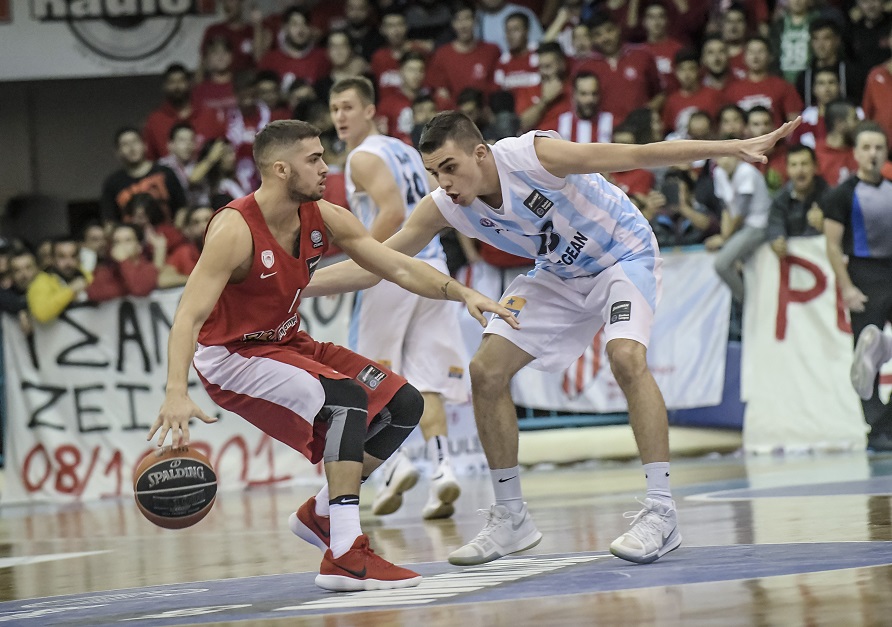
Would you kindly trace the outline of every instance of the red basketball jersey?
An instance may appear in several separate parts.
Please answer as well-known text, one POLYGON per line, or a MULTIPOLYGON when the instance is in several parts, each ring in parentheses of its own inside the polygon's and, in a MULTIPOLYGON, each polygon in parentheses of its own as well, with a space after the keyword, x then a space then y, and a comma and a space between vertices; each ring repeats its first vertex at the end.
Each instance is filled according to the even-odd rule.
POLYGON ((306 287, 329 244, 327 232, 318 205, 314 202, 302 204, 299 209, 300 229, 294 251, 287 251, 280 246, 269 229, 252 193, 231 203, 225 207, 238 211, 249 225, 254 245, 253 261, 248 275, 242 282, 227 284, 215 306, 199 333, 198 342, 205 346, 230 344, 244 342, 264 342, 287 343, 296 339, 300 323, 298 312, 301 291, 306 287))

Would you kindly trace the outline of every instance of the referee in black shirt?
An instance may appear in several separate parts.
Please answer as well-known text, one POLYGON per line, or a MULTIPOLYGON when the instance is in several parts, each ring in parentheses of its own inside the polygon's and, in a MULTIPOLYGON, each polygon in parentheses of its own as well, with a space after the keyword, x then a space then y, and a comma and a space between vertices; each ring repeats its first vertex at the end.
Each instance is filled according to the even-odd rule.
POLYGON ((857 174, 826 194, 820 202, 825 218, 824 225, 828 256, 845 304, 850 311, 853 334, 857 340, 851 375, 853 385, 861 397, 865 419, 871 427, 867 447, 877 450, 892 450, 892 405, 884 405, 878 398, 878 373, 881 365, 892 358, 892 339, 881 332, 885 323, 892 320, 892 182, 883 179, 880 173, 888 154, 887 139, 881 127, 874 122, 863 122, 856 128, 854 154, 858 167, 857 174))

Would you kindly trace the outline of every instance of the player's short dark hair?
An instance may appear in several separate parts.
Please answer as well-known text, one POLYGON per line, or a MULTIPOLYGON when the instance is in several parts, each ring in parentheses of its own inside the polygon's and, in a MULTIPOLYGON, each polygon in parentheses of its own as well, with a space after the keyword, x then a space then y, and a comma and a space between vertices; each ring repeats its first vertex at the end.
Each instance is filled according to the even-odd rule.
POLYGON ((513 19, 517 19, 523 22, 525 29, 529 30, 530 26, 530 20, 528 15, 520 11, 515 11, 510 14, 503 20, 506 25, 508 21, 513 19))
POLYGON ((127 125, 117 129, 114 135, 114 144, 117 148, 123 135, 130 133, 134 133, 138 135, 142 140, 142 136, 139 130, 134 126, 127 125))
POLYGON ((270 123, 256 134, 253 146, 253 155, 255 162, 261 171, 269 165, 272 154, 275 150, 303 140, 318 137, 322 132, 313 125, 301 120, 278 120, 270 123))
POLYGON ((787 160, 793 155, 805 152, 809 154, 811 159, 813 163, 817 163, 817 159, 815 151, 812 147, 799 143, 792 145, 788 147, 786 156, 787 160))
POLYGON ((330 88, 329 97, 337 95, 352 89, 356 92, 363 104, 375 104, 375 91, 374 86, 368 78, 361 76, 343 78, 339 80, 330 88))
POLYGON ((177 133, 182 130, 188 130, 194 133, 194 129, 190 123, 186 121, 178 122, 172 126, 168 134, 168 140, 173 141, 177 133))
POLYGON ((446 142, 450 140, 467 153, 471 153, 476 145, 486 143, 480 131, 471 119, 465 114, 455 111, 444 111, 437 114, 423 127, 419 141, 418 148, 421 153, 429 154, 443 147, 446 142))

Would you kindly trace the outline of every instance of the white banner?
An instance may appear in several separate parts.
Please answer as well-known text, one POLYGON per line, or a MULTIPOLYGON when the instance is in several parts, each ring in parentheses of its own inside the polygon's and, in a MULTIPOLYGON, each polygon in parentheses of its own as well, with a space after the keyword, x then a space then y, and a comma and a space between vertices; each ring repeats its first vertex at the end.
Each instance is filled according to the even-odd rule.
POLYGON ((744 315, 741 393, 747 404, 744 422, 744 447, 748 452, 799 451, 818 449, 864 450, 866 442, 866 427, 858 398, 849 381, 852 352, 851 329, 839 297, 833 272, 826 255, 825 237, 790 238, 787 258, 781 263, 767 244, 759 249, 745 267, 746 299, 744 315))
POLYGON ((119 75, 159 74, 174 61, 193 68, 198 61, 200 44, 205 28, 216 20, 214 0, 0 0, 0 81, 90 77, 119 75))
MULTIPOLYGON (((703 251, 664 254, 663 279, 663 297, 657 309, 648 355, 648 362, 669 409, 682 409, 713 406, 721 402, 724 379, 730 309, 730 292, 714 271, 711 254, 703 251)), ((541 409, 603 413, 627 411, 626 401, 610 370, 603 336, 600 332, 585 353, 575 364, 562 373, 548 373, 526 368, 515 377, 512 389, 515 402, 521 406, 541 409)))
MULTIPOLYGON (((14 318, 2 315, 7 413, 5 440, 5 486, 2 503, 37 501, 63 502, 118 497, 132 493, 132 470, 153 447, 145 438, 163 400, 166 377, 166 351, 170 325, 181 290, 157 291, 150 298, 114 301, 100 305, 72 307, 53 324, 37 325, 31 340, 23 335, 14 318)), ((220 409, 209 399, 194 372, 190 381, 190 396, 208 413, 221 419, 210 426, 194 420, 191 430, 192 445, 207 454, 215 468, 221 490, 300 481, 321 484, 322 466, 312 466, 302 455, 272 439, 237 416, 220 409)), ((307 299, 301 306, 303 326, 319 340, 345 344, 353 295, 307 299)), ((469 405, 447 407, 451 448, 457 474, 477 473, 486 468, 469 405)), ((420 461, 425 457, 424 442, 417 432, 406 442, 410 456, 420 461)))
MULTIPOLYGON (((3 329, 7 415, 5 438, 5 489, 2 495, 3 503, 36 500, 59 502, 121 496, 132 493, 132 473, 141 458, 154 446, 145 439, 163 399, 166 376, 166 349, 170 323, 181 291, 156 292, 150 298, 115 301, 101 305, 70 308, 56 323, 37 326, 30 343, 11 316, 3 316, 3 329)), ((194 421, 191 432, 193 445, 207 454, 217 472, 221 490, 299 480, 313 480, 321 473, 300 454, 263 434, 240 418, 214 406, 193 373, 189 394, 207 413, 221 417, 213 426, 194 421)))

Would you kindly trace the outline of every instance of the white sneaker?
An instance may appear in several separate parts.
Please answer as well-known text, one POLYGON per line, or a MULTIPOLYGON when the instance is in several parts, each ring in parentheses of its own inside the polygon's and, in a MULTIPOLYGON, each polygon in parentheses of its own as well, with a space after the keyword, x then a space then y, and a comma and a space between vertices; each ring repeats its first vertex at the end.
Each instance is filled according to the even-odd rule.
POLYGON ((373 502, 372 511, 376 515, 387 515, 395 512, 401 507, 403 500, 402 494, 413 487, 417 482, 420 474, 404 450, 400 449, 393 455, 386 468, 382 468, 385 472, 385 483, 379 490, 373 502))
POLYGON ((624 518, 633 518, 631 529, 614 541, 610 546, 610 552, 617 557, 640 564, 651 563, 681 545, 682 539, 677 527, 677 514, 674 501, 662 502, 654 499, 646 498, 642 504, 645 508, 638 512, 626 512, 624 518))
POLYGON ((875 324, 866 326, 859 335, 856 345, 850 372, 850 379, 855 390, 863 400, 868 400, 873 396, 874 384, 882 361, 882 332, 875 324))
POLYGON ((485 526, 472 541, 449 555, 448 560, 451 564, 467 566, 486 563, 507 555, 533 548, 541 541, 542 537, 532 520, 525 504, 519 513, 513 513, 503 505, 492 505, 489 510, 478 510, 488 518, 485 526))
POLYGON ((422 517, 426 520, 449 518, 454 512, 453 502, 460 496, 461 488, 455 477, 451 464, 448 460, 443 460, 438 466, 431 480, 429 499, 422 511, 422 517))

